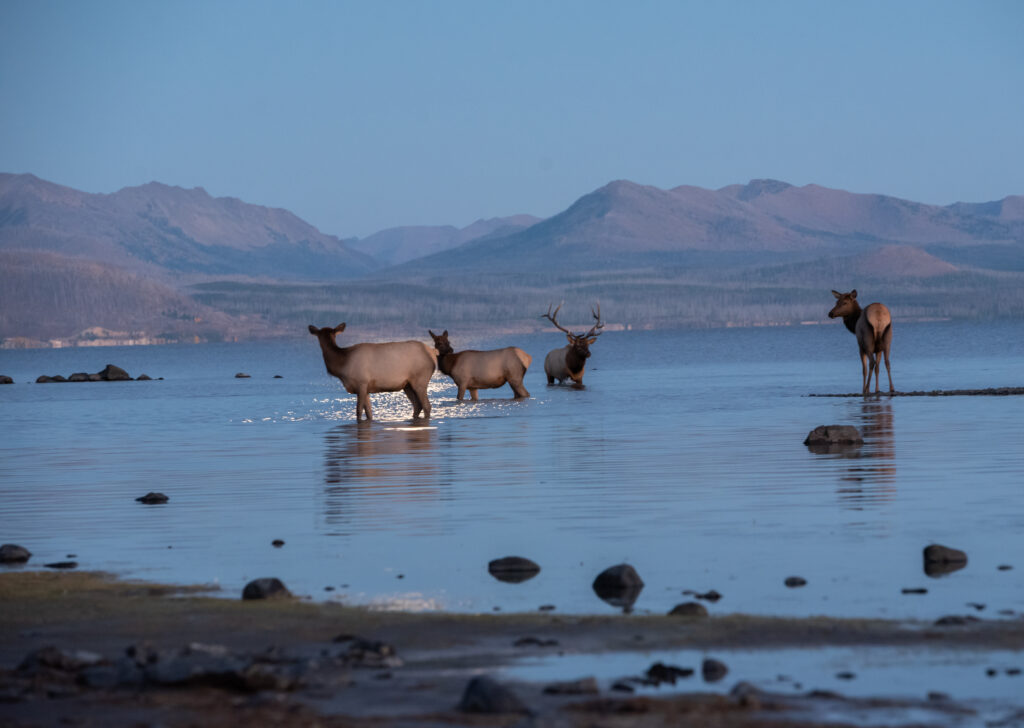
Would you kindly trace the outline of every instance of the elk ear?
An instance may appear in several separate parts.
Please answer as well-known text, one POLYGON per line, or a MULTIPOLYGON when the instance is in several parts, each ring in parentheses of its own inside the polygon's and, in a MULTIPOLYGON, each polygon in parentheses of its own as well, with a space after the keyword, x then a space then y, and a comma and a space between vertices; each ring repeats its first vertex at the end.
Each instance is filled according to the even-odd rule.
POLYGON ((835 298, 838 299, 842 297, 842 294, 835 290, 831 291, 835 298))
POLYGON ((334 332, 337 333, 343 332, 345 330, 346 324, 343 322, 334 328, 334 332))
POLYGON ((447 329, 443 331, 442 336, 447 337, 448 335, 448 331, 447 329))
POLYGON ((310 334, 317 335, 318 333, 318 328, 313 325, 309 325, 308 328, 310 334))
POLYGON ((588 346, 596 342, 596 337, 592 337, 586 340, 588 345, 588 346))
POLYGON ((856 289, 853 289, 850 294, 851 297, 855 299, 857 298, 857 293, 856 289))
POLYGON ((438 339, 437 335, 432 332, 432 330, 428 329, 428 332, 430 336, 434 339, 438 339))
POLYGON ((566 335, 568 341, 570 345, 575 343, 575 340, 572 334, 568 333, 566 335))

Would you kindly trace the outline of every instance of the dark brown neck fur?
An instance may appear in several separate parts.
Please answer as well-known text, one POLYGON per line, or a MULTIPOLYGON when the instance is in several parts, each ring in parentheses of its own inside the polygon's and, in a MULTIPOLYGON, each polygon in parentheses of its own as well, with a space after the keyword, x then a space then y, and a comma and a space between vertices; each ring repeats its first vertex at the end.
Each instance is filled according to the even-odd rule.
POLYGON ((450 376, 453 369, 457 361, 458 355, 453 352, 450 352, 443 355, 439 354, 438 357, 438 367, 443 374, 450 376))
POLYGON ((586 359, 577 354, 574 348, 570 347, 565 357, 566 367, 571 374, 576 374, 583 369, 586 363, 586 359))
POLYGON ((862 310, 858 307, 856 311, 850 314, 843 316, 843 321, 847 329, 852 333, 856 333, 856 326, 862 314, 862 310))

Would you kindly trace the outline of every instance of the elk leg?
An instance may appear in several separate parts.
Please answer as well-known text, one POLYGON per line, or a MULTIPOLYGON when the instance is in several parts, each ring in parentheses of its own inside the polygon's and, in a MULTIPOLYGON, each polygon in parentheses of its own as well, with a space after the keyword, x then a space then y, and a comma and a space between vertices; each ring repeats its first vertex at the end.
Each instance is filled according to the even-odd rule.
POLYGON ((889 392, 894 393, 894 388, 892 380, 890 364, 890 349, 892 333, 891 327, 886 330, 883 342, 883 353, 889 381, 889 392))
POLYGON ((414 387, 415 392, 423 413, 424 418, 429 419, 431 415, 431 405, 429 401, 426 383, 418 389, 414 387))
POLYGON ((357 396, 357 421, 359 418, 359 410, 361 404, 362 410, 365 414, 367 421, 372 420, 372 408, 367 389, 361 388, 357 396))
POLYGON ((869 358, 867 353, 862 351, 861 353, 862 367, 862 393, 866 394, 869 393, 870 381, 869 358))
POLYGON ((515 382, 510 381, 509 383, 512 388, 517 399, 528 398, 531 396, 524 386, 521 379, 519 381, 515 382))
POLYGON ((472 402, 473 401, 478 401, 478 389, 474 388, 469 389, 469 390, 472 402))
POLYGON ((418 396, 411 384, 406 384, 403 390, 413 406, 413 420, 418 417, 422 407, 418 396))
POLYGON ((466 390, 465 386, 462 384, 458 384, 457 400, 462 401, 466 390))

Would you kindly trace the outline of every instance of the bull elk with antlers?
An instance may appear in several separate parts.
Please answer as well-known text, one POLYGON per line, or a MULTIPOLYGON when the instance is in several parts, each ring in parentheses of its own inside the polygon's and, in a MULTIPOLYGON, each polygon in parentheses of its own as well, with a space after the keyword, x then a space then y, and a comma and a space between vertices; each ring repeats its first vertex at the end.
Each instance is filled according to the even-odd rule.
POLYGON ((556 379, 560 385, 565 379, 571 379, 577 388, 583 388, 582 382, 586 361, 590 356, 589 346, 595 342, 604 325, 600 318, 600 304, 591 311, 596 323, 584 334, 574 334, 556 322, 562 303, 552 312, 550 304, 547 313, 540 317, 547 319, 557 328, 567 334, 568 346, 550 351, 546 356, 544 365, 548 385, 553 384, 556 379))
POLYGON ((342 323, 335 328, 318 328, 309 324, 309 332, 318 339, 328 373, 340 379, 347 392, 357 395, 356 420, 364 413, 367 420, 373 419, 369 393, 404 391, 413 406, 413 418, 417 418, 422 410, 426 418, 430 418, 431 408, 427 393, 427 385, 435 369, 436 351, 423 342, 411 341, 380 343, 360 343, 347 347, 339 347, 335 340, 336 334, 344 331, 346 324, 342 323))
POLYGON ((466 350, 455 353, 449 341, 447 329, 439 336, 428 330, 432 338, 438 354, 438 366, 441 372, 451 377, 458 387, 457 399, 462 400, 467 388, 473 401, 478 399, 477 389, 499 388, 508 382, 517 399, 531 397, 523 385, 523 378, 532 360, 531 356, 517 347, 508 347, 501 349, 484 351, 466 350))
POLYGON ((872 371, 875 376, 875 392, 879 392, 879 376, 880 364, 879 357, 884 356, 889 382, 889 393, 894 392, 890 366, 890 350, 892 338, 892 325, 890 310, 881 303, 872 303, 862 310, 857 300, 857 291, 855 289, 848 293, 832 292, 837 300, 836 304, 828 314, 829 318, 841 317, 848 330, 856 336, 862 362, 863 384, 863 394, 869 393, 872 371))

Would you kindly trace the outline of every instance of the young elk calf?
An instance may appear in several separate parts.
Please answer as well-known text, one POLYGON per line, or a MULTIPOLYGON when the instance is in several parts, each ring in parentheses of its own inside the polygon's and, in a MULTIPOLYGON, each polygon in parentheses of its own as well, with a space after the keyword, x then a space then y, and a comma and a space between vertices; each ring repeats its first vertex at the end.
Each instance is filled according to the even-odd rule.
POLYGON ((433 340, 437 353, 437 360, 440 371, 454 380, 458 388, 457 399, 461 401, 467 389, 473 401, 478 400, 477 389, 499 388, 508 382, 517 399, 531 397, 523 385, 523 378, 532 360, 531 356, 517 347, 508 347, 497 350, 480 351, 470 350, 455 353, 449 342, 447 329, 439 336, 428 330, 433 340))
POLYGON ((889 383, 889 393, 894 392, 890 366, 890 349, 892 338, 891 314, 888 308, 880 303, 872 303, 862 310, 857 300, 857 291, 855 289, 848 293, 832 292, 838 302, 829 313, 829 318, 842 317, 845 325, 856 336, 862 362, 863 380, 863 394, 869 393, 871 373, 875 374, 875 393, 879 391, 880 356, 884 355, 889 383))
POLYGON ((435 369, 436 351, 422 342, 414 341, 379 343, 359 343, 349 347, 338 347, 334 337, 345 329, 346 323, 333 328, 308 326, 310 333, 318 338, 328 373, 340 379, 347 392, 357 395, 356 420, 364 413, 367 420, 373 419, 369 393, 404 391, 413 406, 413 418, 419 417, 421 410, 428 419, 432 410, 427 393, 427 385, 435 369))
POLYGON ((562 304, 552 313, 550 305, 548 313, 541 316, 547 318, 557 328, 567 334, 568 346, 550 351, 546 356, 544 366, 548 385, 553 384, 557 380, 560 385, 565 379, 571 379, 576 388, 584 388, 582 382, 586 361, 590 356, 589 345, 594 343, 604 325, 600 319, 600 305, 591 311, 596 322, 589 331, 583 334, 574 334, 557 323, 557 316, 562 304))

